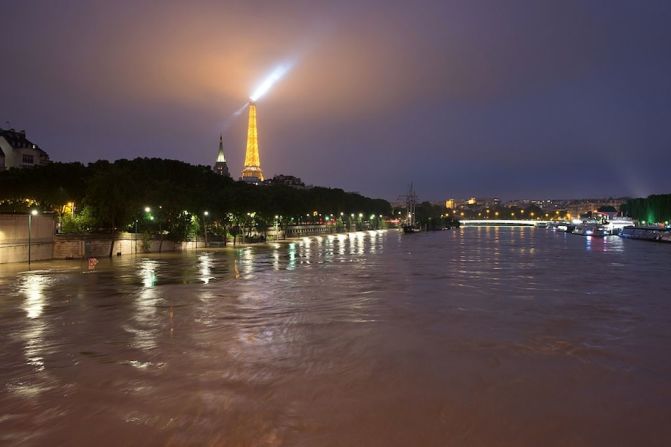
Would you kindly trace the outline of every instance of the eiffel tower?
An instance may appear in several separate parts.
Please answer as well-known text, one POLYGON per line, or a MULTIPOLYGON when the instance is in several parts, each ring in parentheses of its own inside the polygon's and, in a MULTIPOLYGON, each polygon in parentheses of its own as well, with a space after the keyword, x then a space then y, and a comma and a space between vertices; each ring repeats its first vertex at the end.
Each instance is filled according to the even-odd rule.
POLYGON ((248 130, 246 152, 244 166, 242 171, 241 180, 250 183, 257 184, 263 182, 264 178, 263 172, 261 168, 260 163, 256 117, 256 106, 254 102, 250 100, 249 107, 249 111, 248 130))

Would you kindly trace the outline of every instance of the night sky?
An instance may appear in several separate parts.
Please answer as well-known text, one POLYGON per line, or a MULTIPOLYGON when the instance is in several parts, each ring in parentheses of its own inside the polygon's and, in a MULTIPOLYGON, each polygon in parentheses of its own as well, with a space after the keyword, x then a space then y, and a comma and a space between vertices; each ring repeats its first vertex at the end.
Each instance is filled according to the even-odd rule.
POLYGON ((208 166, 214 162, 221 132, 231 173, 238 177, 244 156, 246 115, 233 116, 265 76, 281 63, 294 62, 294 68, 257 102, 261 164, 267 176, 281 173, 299 176, 307 183, 336 187, 394 200, 414 180, 420 199, 438 200, 450 197, 554 198, 616 196, 671 192, 671 1, 564 0, 360 1, 234 1, 228 2, 54 1, 1 1, 0 127, 23 129, 57 161, 90 161, 145 156, 171 158, 208 166))

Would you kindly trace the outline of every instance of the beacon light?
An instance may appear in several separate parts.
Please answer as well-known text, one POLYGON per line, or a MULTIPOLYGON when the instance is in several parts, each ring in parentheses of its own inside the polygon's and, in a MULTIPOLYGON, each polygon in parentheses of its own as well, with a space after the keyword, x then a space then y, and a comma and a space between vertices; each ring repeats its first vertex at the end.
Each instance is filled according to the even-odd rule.
POLYGON ((250 100, 253 102, 257 101, 258 99, 268 92, 273 85, 278 81, 291 69, 293 64, 286 63, 278 66, 272 71, 254 91, 250 97, 250 100))

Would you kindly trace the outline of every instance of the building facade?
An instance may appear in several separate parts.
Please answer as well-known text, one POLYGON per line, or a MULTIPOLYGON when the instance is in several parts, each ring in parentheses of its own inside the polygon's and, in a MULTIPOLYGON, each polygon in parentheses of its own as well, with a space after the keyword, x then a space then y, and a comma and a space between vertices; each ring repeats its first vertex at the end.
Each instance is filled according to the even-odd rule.
POLYGON ((279 174, 270 179, 266 179, 263 183, 269 185, 280 185, 292 187, 298 189, 307 189, 305 184, 300 178, 293 176, 289 175, 285 175, 279 174))
POLYGON ((0 129, 0 171, 12 168, 23 168, 44 165, 49 163, 49 157, 47 153, 32 142, 27 139, 25 131, 17 131, 13 129, 0 129))

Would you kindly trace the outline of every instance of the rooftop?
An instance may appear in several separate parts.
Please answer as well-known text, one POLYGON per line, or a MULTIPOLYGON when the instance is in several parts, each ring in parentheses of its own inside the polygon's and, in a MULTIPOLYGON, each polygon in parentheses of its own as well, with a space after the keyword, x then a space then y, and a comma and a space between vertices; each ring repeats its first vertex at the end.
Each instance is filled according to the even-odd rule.
POLYGON ((18 131, 14 129, 4 129, 0 128, 0 137, 3 137, 12 148, 31 148, 36 149, 45 154, 47 154, 34 143, 27 139, 26 134, 24 130, 18 131))

